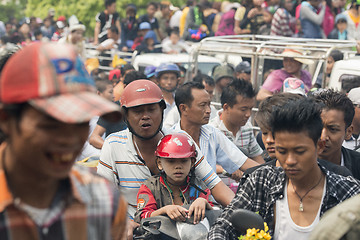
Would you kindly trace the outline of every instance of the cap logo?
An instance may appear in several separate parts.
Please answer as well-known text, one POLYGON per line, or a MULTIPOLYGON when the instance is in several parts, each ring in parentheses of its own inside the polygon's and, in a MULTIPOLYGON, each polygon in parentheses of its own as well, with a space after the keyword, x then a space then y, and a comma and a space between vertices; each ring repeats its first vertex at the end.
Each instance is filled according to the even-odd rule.
POLYGON ((65 58, 56 58, 58 59, 53 59, 51 60, 54 66, 57 73, 60 74, 65 73, 71 71, 74 67, 73 61, 71 59, 65 58))
POLYGON ((137 92, 143 92, 147 90, 144 88, 140 88, 135 91, 137 92))
POLYGON ((173 141, 177 146, 182 146, 182 142, 177 138, 174 138, 173 141))

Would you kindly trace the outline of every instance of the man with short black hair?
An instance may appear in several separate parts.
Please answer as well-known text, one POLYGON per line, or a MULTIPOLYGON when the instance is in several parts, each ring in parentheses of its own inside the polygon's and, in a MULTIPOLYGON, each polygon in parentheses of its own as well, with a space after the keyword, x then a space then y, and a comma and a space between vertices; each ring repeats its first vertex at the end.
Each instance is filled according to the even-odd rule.
POLYGON ((173 127, 176 129, 183 130, 191 136, 197 144, 214 171, 216 171, 216 165, 218 164, 222 166, 228 173, 233 174, 232 176, 235 180, 239 180, 241 176, 240 168, 243 171, 258 164, 244 154, 222 133, 217 129, 209 125, 208 124, 210 116, 210 96, 206 91, 201 83, 195 82, 189 82, 179 87, 175 95, 175 102, 180 114, 180 122, 173 127))
POLYGON ((346 148, 342 146, 344 140, 351 137, 352 133, 352 122, 355 112, 353 104, 349 98, 343 93, 337 92, 333 90, 326 90, 314 95, 314 98, 322 104, 322 111, 321 116, 323 123, 322 138, 325 142, 325 149, 319 156, 323 159, 331 162, 335 164, 347 167, 352 173, 355 178, 360 180, 360 153, 346 148))
POLYGON ((331 172, 318 163, 317 158, 324 148, 326 144, 320 139, 322 130, 321 107, 312 99, 302 98, 298 100, 290 101, 283 106, 274 108, 271 119, 272 133, 275 139, 275 146, 276 156, 282 168, 271 166, 263 166, 250 174, 244 176, 244 182, 231 203, 224 211, 210 230, 208 239, 234 239, 238 237, 238 233, 230 222, 230 218, 233 212, 238 209, 246 209, 258 213, 267 223, 269 227, 269 233, 276 239, 307 239, 324 213, 341 202, 355 195, 360 193, 360 183, 352 177, 344 177, 331 172))
POLYGON ((251 115, 255 102, 255 98, 256 94, 250 82, 240 79, 234 81, 224 88, 221 98, 222 109, 218 111, 216 117, 211 120, 210 124, 224 133, 227 138, 231 141, 248 157, 259 163, 264 163, 264 160, 261 155, 262 151, 254 136, 252 124, 248 121, 251 115))
POLYGON ((352 89, 349 93, 348 97, 352 102, 354 106, 355 110, 354 119, 353 117, 352 126, 353 128, 352 135, 349 139, 345 139, 343 146, 349 149, 356 150, 360 151, 360 100, 360 87, 352 89))

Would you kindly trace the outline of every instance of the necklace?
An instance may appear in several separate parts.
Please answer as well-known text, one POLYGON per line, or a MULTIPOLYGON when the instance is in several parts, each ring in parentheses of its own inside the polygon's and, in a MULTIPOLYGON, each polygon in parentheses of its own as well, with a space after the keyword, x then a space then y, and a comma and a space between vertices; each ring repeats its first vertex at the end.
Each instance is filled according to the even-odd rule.
POLYGON ((318 186, 322 178, 322 173, 319 180, 319 181, 311 188, 301 197, 297 192, 295 189, 293 184, 291 183, 293 189, 296 194, 300 200, 299 211, 302 212, 304 211, 303 203, 302 201, 308 194, 310 192, 318 186))
POLYGON ((134 144, 137 151, 141 159, 144 160, 144 159, 139 149, 135 139, 133 139, 134 144))

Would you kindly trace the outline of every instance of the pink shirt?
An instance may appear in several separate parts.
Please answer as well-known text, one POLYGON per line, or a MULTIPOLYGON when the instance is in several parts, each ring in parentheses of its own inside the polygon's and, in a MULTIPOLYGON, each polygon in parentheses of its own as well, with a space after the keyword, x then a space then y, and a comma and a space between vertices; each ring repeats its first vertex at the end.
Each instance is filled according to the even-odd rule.
MULTIPOLYGON (((283 83, 286 78, 290 77, 294 77, 283 69, 278 69, 280 70, 275 70, 269 74, 269 75, 262 86, 262 88, 267 90, 273 93, 277 93, 281 91, 282 89, 283 83)), ((310 73, 304 70, 301 70, 301 76, 300 78, 304 83, 306 87, 306 92, 308 92, 311 87, 312 84, 311 77, 310 73)))

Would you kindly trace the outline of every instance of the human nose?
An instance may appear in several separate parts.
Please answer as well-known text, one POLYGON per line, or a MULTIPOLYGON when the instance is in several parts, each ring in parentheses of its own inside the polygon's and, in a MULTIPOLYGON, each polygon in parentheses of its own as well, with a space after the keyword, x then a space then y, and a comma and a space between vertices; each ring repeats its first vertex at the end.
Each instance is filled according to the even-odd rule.
POLYGON ((296 162, 297 162, 295 157, 293 153, 289 153, 288 155, 287 153, 286 159, 286 163, 288 166, 292 166, 296 164, 296 162))
POLYGON ((271 133, 268 133, 265 140, 267 144, 268 143, 269 144, 270 143, 274 143, 274 139, 271 133))
POLYGON ((327 141, 329 138, 327 131, 326 127, 325 129, 324 127, 321 134, 321 140, 323 140, 327 141))
POLYGON ((250 109, 248 109, 245 114, 246 117, 249 118, 250 118, 252 110, 250 109))

